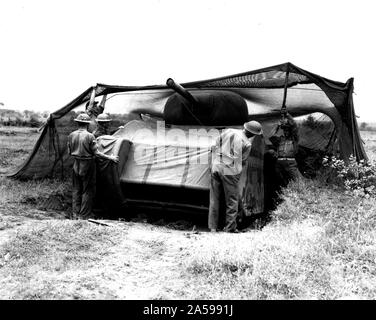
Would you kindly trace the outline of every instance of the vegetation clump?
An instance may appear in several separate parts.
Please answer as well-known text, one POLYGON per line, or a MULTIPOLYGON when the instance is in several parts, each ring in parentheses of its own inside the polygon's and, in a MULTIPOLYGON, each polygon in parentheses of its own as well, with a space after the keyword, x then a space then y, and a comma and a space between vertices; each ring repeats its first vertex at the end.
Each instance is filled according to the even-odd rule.
POLYGON ((12 110, 8 109, 0 109, 0 125, 7 126, 28 127, 32 127, 36 128, 39 127, 45 123, 49 115, 49 112, 39 112, 27 110, 21 111, 12 110))
POLYGON ((366 198, 372 197, 376 197, 376 161, 367 161, 361 160, 358 162, 355 157, 351 155, 348 162, 338 159, 334 156, 328 157, 324 157, 323 164, 326 169, 326 173, 330 182, 345 188, 347 193, 366 198))

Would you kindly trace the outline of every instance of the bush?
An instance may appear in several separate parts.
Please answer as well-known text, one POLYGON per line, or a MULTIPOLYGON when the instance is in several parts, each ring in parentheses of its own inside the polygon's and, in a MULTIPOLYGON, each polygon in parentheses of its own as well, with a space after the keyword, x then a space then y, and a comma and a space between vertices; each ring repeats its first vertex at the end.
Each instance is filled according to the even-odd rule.
POLYGON ((308 127, 309 128, 314 130, 315 129, 319 127, 319 121, 318 121, 313 117, 315 116, 310 115, 307 117, 308 118, 304 120, 303 125, 304 126, 308 127))
POLYGON ((367 198, 372 197, 376 197, 376 165, 375 161, 369 162, 361 160, 358 163, 355 157, 351 155, 347 164, 342 160, 338 159, 334 156, 328 157, 324 157, 323 162, 324 167, 328 169, 328 176, 332 182, 344 187, 348 193, 367 198))
POLYGON ((360 130, 367 130, 368 128, 368 127, 367 123, 363 122, 360 124, 360 130))

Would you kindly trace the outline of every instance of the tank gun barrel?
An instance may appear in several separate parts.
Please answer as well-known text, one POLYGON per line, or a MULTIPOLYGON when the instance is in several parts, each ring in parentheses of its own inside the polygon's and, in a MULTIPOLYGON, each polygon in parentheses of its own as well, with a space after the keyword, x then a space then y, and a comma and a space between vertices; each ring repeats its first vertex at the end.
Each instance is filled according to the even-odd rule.
POLYGON ((198 105, 198 101, 183 87, 179 84, 175 82, 172 78, 168 78, 166 82, 166 85, 171 88, 176 92, 179 94, 194 105, 198 105))

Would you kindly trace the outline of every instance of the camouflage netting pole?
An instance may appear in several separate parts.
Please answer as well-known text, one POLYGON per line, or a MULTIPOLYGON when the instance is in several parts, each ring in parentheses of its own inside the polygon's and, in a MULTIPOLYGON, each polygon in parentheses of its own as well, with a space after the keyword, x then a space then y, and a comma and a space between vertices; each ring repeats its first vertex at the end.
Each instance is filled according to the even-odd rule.
POLYGON ((282 105, 281 110, 281 114, 283 115, 285 114, 287 110, 286 105, 287 93, 288 83, 290 68, 289 69, 289 64, 287 64, 287 68, 286 72, 284 88, 284 93, 282 105))

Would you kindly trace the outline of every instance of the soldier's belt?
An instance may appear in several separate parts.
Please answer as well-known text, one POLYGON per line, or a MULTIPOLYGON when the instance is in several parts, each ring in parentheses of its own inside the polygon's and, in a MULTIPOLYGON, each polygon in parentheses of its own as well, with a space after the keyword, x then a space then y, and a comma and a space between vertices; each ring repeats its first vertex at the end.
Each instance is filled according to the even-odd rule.
POLYGON ((295 158, 290 158, 282 157, 284 158, 279 158, 276 160, 284 160, 295 161, 295 158))
POLYGON ((93 160, 96 158, 94 157, 84 157, 74 156, 73 155, 74 159, 79 160, 93 160))

